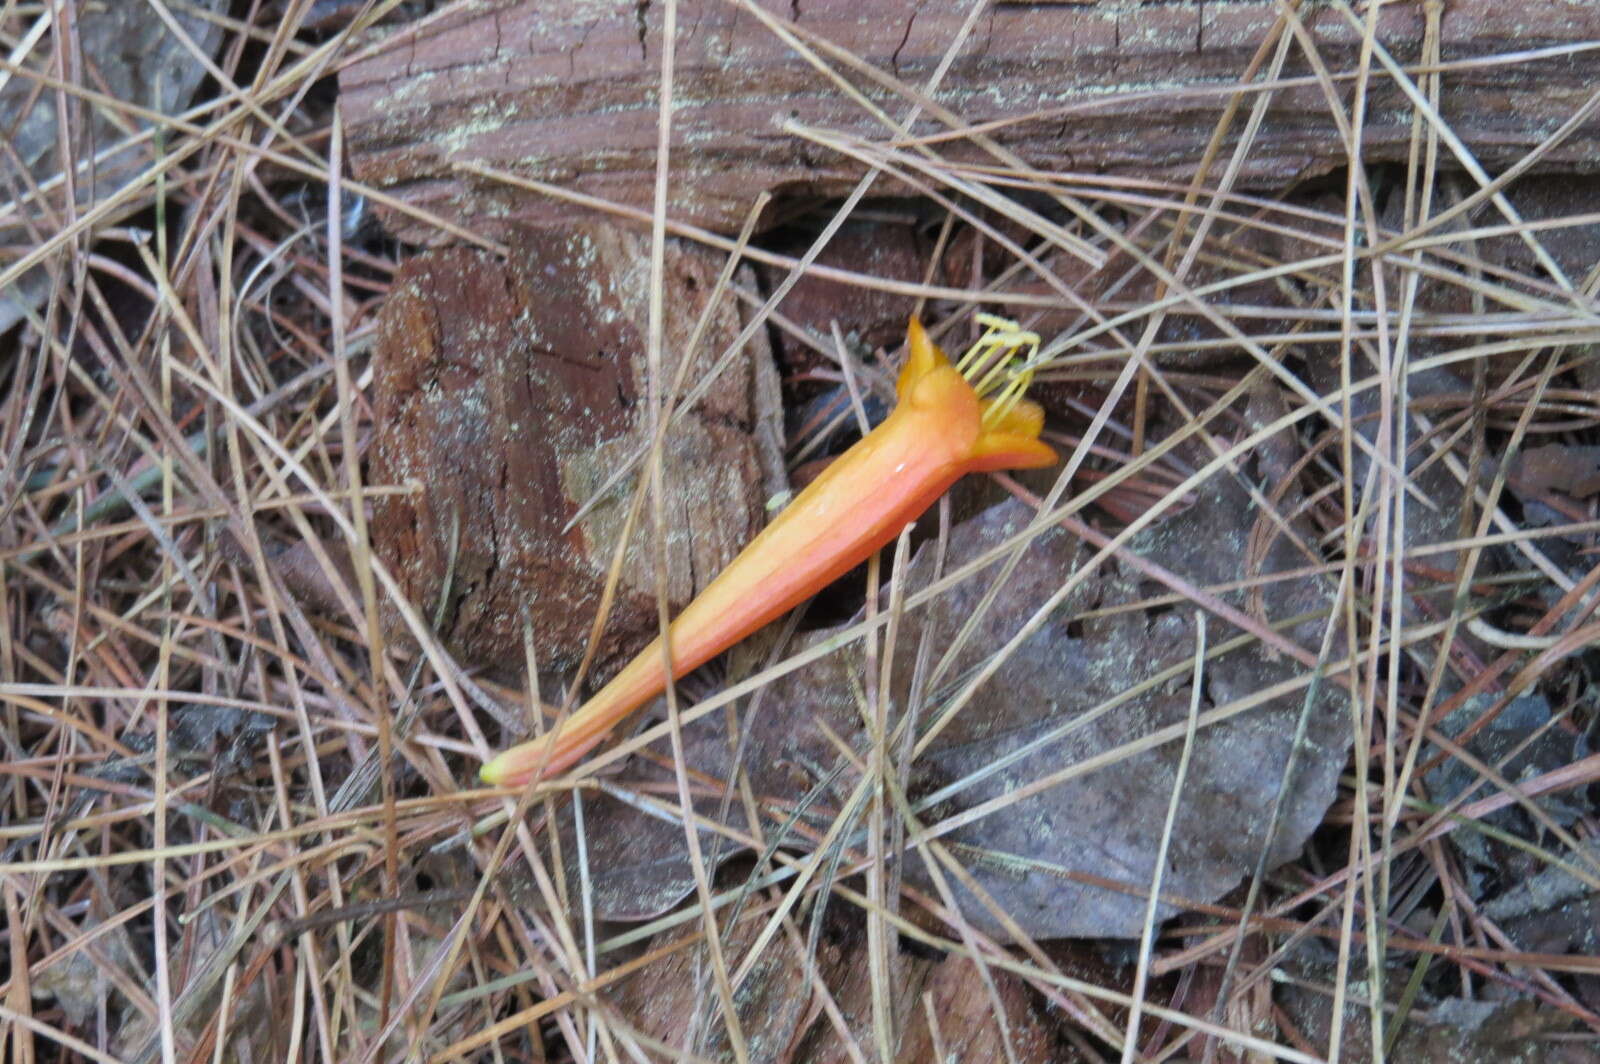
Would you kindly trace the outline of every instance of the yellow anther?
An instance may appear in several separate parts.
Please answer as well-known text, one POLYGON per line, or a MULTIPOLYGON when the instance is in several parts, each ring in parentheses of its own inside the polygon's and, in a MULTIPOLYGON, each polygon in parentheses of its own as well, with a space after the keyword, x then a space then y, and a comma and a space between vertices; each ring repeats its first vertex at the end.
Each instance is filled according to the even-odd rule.
POLYGON ((986 313, 977 313, 974 319, 985 328, 983 335, 963 354, 956 367, 981 398, 998 390, 998 394, 985 408, 982 425, 988 429, 1001 422, 1021 398, 1032 380, 1032 361, 1041 346, 1041 338, 1037 333, 1022 329, 1018 322, 986 313))

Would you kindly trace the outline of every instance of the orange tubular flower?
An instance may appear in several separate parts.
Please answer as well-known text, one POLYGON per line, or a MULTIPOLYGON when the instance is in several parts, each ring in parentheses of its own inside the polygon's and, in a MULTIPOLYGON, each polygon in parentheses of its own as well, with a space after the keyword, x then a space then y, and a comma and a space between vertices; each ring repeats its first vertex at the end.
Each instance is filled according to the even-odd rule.
MULTIPOLYGON (((1038 439, 1044 416, 1040 406, 1022 397, 1032 371, 1012 372, 1007 363, 1019 348, 1037 349, 1038 338, 1003 320, 981 315, 988 333, 954 366, 913 318, 908 331, 909 355, 897 381, 897 405, 887 419, 826 468, 681 612, 668 628, 674 679, 681 677, 809 598, 890 542, 966 473, 1049 466, 1057 455, 1038 439)), ((482 780, 495 785, 518 785, 562 772, 579 761, 624 719, 664 690, 667 681, 659 637, 588 701, 549 734, 506 751, 481 768, 482 780)))

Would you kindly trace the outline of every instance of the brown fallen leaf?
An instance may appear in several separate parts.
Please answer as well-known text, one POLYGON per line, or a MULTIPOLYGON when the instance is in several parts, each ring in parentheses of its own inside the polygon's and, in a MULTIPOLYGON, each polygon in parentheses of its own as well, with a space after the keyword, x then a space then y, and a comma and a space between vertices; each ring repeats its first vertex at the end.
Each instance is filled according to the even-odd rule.
MULTIPOLYGON (((1517 1062, 1521 1064, 1594 1064, 1599 1058, 1588 1040, 1576 1039, 1578 1022, 1565 1013, 1523 997, 1507 1000, 1447 998, 1412 1012, 1383 1059, 1411 1064, 1455 1064, 1459 1062, 1517 1062)), ((1312 1045, 1327 1046, 1332 1014, 1329 995, 1322 989, 1289 984, 1279 987, 1279 997, 1287 1013, 1312 1045)), ((1352 1002, 1345 1006, 1339 1064, 1353 1064, 1374 1059, 1369 1016, 1365 1002, 1352 1002)))
POLYGON ((1535 492, 1557 491, 1578 498, 1600 493, 1600 446, 1550 444, 1521 452, 1508 471, 1512 485, 1522 491, 1535 492))
MULTIPOLYGON (((866 967, 860 960, 866 941, 861 919, 855 914, 828 922, 813 959, 817 981, 808 976, 804 941, 779 935, 734 992, 751 1064, 843 1064, 852 1059, 838 1030, 825 1017, 815 991, 818 982, 828 989, 858 1048, 873 1046, 871 989, 866 967)), ((894 1028, 900 1035, 894 1058, 897 1064, 918 1064, 934 1060, 988 1061, 1005 1059, 1002 1036, 993 1012, 993 1000, 971 960, 955 956, 939 958, 903 953, 894 957, 894 1028)), ((626 979, 607 1001, 622 1016, 635 1017, 641 1027, 666 1044, 682 1045, 691 1023, 699 1034, 698 1052, 712 1060, 733 1060, 723 1020, 712 1015, 717 996, 708 979, 703 945, 685 945, 626 979)), ((1023 981, 1008 972, 990 970, 1018 1064, 1046 1064, 1075 1060, 1023 981)), ((722 931, 722 947, 731 964, 740 963, 766 919, 759 913, 722 931)), ((651 950, 670 945, 683 937, 680 930, 663 933, 649 944, 651 950)))

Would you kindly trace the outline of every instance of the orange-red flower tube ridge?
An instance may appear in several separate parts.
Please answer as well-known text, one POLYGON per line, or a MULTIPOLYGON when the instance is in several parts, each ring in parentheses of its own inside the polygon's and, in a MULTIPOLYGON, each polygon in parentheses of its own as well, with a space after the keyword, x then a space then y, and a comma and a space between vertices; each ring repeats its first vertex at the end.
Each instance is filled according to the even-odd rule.
MULTIPOLYGON (((1011 353, 1026 345, 1036 350, 1039 339, 1004 320, 981 316, 989 332, 954 366, 914 318, 908 327, 908 357, 897 381, 897 404, 890 415, 807 486, 668 626, 674 678, 681 677, 812 596, 890 542, 966 473, 1049 466, 1057 455, 1038 439, 1044 418, 1040 406, 1022 397, 1032 371, 1015 372, 1009 365, 1011 353)), ((581 760, 622 721, 665 689, 667 679, 659 637, 589 700, 546 735, 511 748, 482 767, 481 778, 492 785, 517 785, 558 774, 581 760)))

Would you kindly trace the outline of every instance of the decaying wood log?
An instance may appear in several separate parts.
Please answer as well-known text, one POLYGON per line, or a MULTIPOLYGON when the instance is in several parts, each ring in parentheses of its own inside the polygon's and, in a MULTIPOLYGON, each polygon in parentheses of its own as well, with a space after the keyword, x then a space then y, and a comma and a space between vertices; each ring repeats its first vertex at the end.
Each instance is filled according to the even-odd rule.
MULTIPOLYGON (((542 666, 564 667, 581 655, 630 501, 632 477, 567 532, 564 527, 628 457, 649 443, 646 367, 648 241, 609 225, 521 234, 508 261, 464 248, 429 252, 404 264, 382 314, 375 357, 373 483, 418 484, 418 493, 385 497, 375 505, 374 540, 418 611, 431 620, 443 601, 439 635, 467 662, 521 665, 524 616, 532 619, 542 666)), ((783 482, 778 380, 763 336, 759 332, 710 392, 668 435, 665 450, 668 600, 675 608, 688 601, 764 525, 764 502, 783 482)), ((634 536, 599 660, 637 647, 657 626, 653 547, 648 508, 634 536)), ((719 263, 697 248, 669 246, 663 377, 668 380, 715 282, 719 263)), ((689 383, 704 375, 743 325, 730 297, 723 296, 690 368, 689 383)))
MULTIPOLYGON (((452 169, 458 163, 482 164, 645 209, 652 203, 663 5, 616 0, 576 3, 494 0, 469 5, 422 28, 400 28, 387 48, 341 71, 341 103, 355 175, 407 200, 492 234, 514 219, 545 224, 573 217, 570 204, 452 169)), ((996 139, 1039 169, 1176 178, 1191 177, 1225 103, 1224 89, 1241 78, 1278 15, 1274 0, 1103 1, 1079 5, 994 4, 944 78, 936 101, 973 123, 1044 112, 1044 116, 993 130, 996 139)), ((787 119, 881 140, 886 131, 752 14, 751 1, 787 27, 825 39, 910 86, 924 86, 967 15, 968 0, 805 0, 681 0, 674 86, 671 211, 678 218, 732 231, 762 189, 797 198, 837 196, 862 173, 858 165, 780 130, 787 119)), ((1478 159, 1490 169, 1507 165, 1541 143, 1595 91, 1593 52, 1531 57, 1536 49, 1600 41, 1600 5, 1563 0, 1452 0, 1443 6, 1441 53, 1446 64, 1504 54, 1511 58, 1450 69, 1443 79, 1442 112, 1478 159)), ((1284 74, 1303 79, 1277 93, 1239 178, 1244 187, 1272 187, 1342 166, 1347 155, 1304 55, 1295 47, 1284 74)), ((1404 96, 1375 61, 1362 150, 1367 162, 1404 161, 1412 134, 1412 112, 1404 96)), ((1301 7, 1323 61, 1335 74, 1356 69, 1359 36, 1335 10, 1321 4, 1301 7)), ((1416 62, 1424 35, 1423 0, 1395 0, 1382 8, 1378 38, 1402 64, 1416 62)), ((1593 171, 1600 165, 1600 123, 1589 122, 1541 158, 1545 168, 1593 171)), ((404 240, 428 243, 441 234, 409 217, 386 210, 388 224, 404 240)), ((880 86, 864 87, 892 115, 906 115, 910 104, 880 86)), ((949 142, 939 149, 956 158, 987 159, 973 143, 949 142)), ((945 126, 925 116, 916 131, 935 134, 945 126)))

